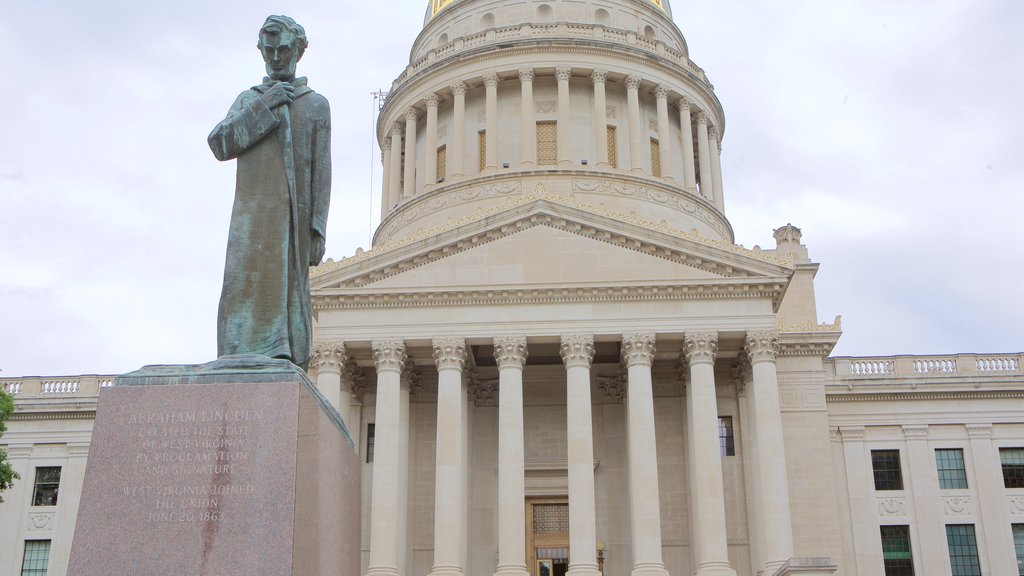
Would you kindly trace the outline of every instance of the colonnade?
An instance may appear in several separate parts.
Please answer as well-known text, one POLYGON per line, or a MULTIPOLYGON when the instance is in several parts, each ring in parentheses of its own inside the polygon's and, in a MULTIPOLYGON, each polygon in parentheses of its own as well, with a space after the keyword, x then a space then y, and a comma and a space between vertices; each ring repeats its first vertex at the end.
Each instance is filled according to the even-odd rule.
MULTIPOLYGON (((794 554, 776 366, 778 335, 773 331, 749 331, 745 337, 746 387, 745 446, 751 445, 748 474, 755 475, 757 488, 746 496, 752 507, 750 533, 755 565, 772 573, 794 554)), ((691 554, 695 573, 701 576, 736 575, 729 558, 714 369, 718 350, 718 333, 712 330, 685 333, 680 363, 686 366, 686 430, 689 473, 691 554)), ((404 341, 384 338, 370 343, 377 375, 375 443, 370 528, 369 576, 404 576, 405 527, 407 515, 408 431, 401 423, 407 421, 409 396, 402 386, 402 373, 408 359, 404 341)), ((661 515, 652 378, 656 334, 636 331, 621 336, 621 355, 627 370, 626 421, 632 562, 631 576, 668 576, 662 556, 661 515)), ((464 338, 434 338, 433 359, 438 372, 433 576, 464 575, 467 544, 465 487, 468 434, 464 370, 467 350, 464 338)), ((526 576, 525 474, 523 376, 529 349, 526 336, 498 337, 492 341, 498 372, 498 491, 497 576, 526 576)), ((586 333, 561 336, 560 353, 566 370, 567 466, 570 536, 570 576, 598 576, 596 511, 591 389, 594 337, 586 333)), ((318 384, 331 401, 343 401, 332 389, 348 387, 338 379, 348 358, 342 344, 317 349, 335 353, 318 355, 318 384)))
MULTIPOLYGON (((432 189, 443 180, 460 180, 467 176, 467 159, 465 147, 466 115, 465 95, 470 85, 482 84, 485 90, 484 113, 483 171, 499 170, 498 149, 499 128, 498 86, 502 79, 498 73, 490 72, 481 77, 453 83, 447 91, 429 94, 405 111, 404 122, 395 122, 381 143, 384 172, 382 188, 382 218, 404 200, 432 189), (445 174, 438 174, 435 155, 438 148, 438 108, 441 102, 449 99, 452 107, 451 137, 447 143, 445 174), (425 116, 423 150, 418 149, 416 137, 421 110, 425 116), (416 160, 420 154, 423 158, 422 187, 416 187, 416 160)), ((698 109, 694 100, 667 84, 656 84, 653 90, 656 102, 659 162, 662 179, 683 189, 701 195, 720 210, 724 210, 720 152, 720 133, 706 111, 698 109), (677 123, 682 136, 680 156, 673 155, 672 122, 677 123), (673 176, 677 156, 682 168, 682 182, 677 182, 673 176), (679 111, 674 120, 669 108, 671 99, 679 111)), ((644 79, 631 73, 622 79, 627 95, 628 146, 631 172, 652 175, 654 159, 647 163, 645 147, 648 131, 642 122, 641 89, 644 79)), ((581 162, 572 156, 572 132, 581 128, 571 123, 570 79, 574 79, 572 67, 558 66, 554 71, 557 87, 556 121, 557 133, 557 166, 575 167, 581 162)), ((537 166, 536 132, 537 122, 533 87, 538 75, 533 68, 517 70, 520 84, 520 169, 537 166)), ((593 88, 592 128, 597 168, 610 169, 606 86, 609 76, 608 70, 596 69, 589 73, 593 88)))

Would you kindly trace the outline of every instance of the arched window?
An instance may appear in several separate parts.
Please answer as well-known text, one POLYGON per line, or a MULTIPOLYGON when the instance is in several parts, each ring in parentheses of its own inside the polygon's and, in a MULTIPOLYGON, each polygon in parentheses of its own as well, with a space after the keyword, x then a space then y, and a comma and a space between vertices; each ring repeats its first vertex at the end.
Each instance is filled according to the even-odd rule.
POLYGON ((536 12, 537 16, 537 20, 541 22, 547 22, 553 20, 553 10, 551 6, 547 4, 542 4, 537 7, 536 12))
POLYGON ((599 8, 595 12, 594 18, 596 23, 604 25, 610 25, 610 14, 606 10, 599 8))

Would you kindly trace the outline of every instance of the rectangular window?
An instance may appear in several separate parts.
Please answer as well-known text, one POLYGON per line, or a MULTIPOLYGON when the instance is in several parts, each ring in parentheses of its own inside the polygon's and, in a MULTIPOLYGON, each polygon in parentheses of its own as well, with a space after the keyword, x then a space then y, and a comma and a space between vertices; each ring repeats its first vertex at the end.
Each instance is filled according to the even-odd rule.
POLYGON ((483 172, 486 166, 486 130, 480 130, 478 133, 478 168, 479 172, 483 172))
POLYGON ((876 490, 902 490, 903 486, 900 462, 900 455, 898 450, 872 450, 871 453, 875 487, 876 490))
POLYGON ((374 459, 375 431, 375 423, 367 423, 366 450, 366 463, 373 463, 374 459))
POLYGON ((735 456, 735 448, 733 424, 731 415, 718 418, 718 423, 720 446, 720 452, 721 456, 735 456))
POLYGON ((1004 481, 1005 488, 1024 488, 1024 448, 1000 448, 1000 457, 1004 481))
POLYGON ((37 467, 36 471, 33 501, 33 506, 54 506, 57 504, 58 494, 61 472, 61 467, 37 467))
POLYGON ((1024 524, 1013 524, 1012 530, 1017 562, 1018 576, 1024 576, 1024 524))
POLYGON ((442 182, 446 177, 446 145, 443 145, 437 149, 436 172, 438 182, 442 182))
POLYGON ((536 132, 537 144, 537 161, 538 165, 556 165, 558 160, 557 155, 557 126, 556 122, 551 121, 537 122, 536 132))
POLYGON ((913 576, 913 562, 909 530, 909 526, 880 526, 885 576, 913 576))
POLYGON ((982 576, 975 534, 975 527, 971 524, 964 525, 947 525, 946 529, 948 550, 951 568, 951 576, 982 576))
POLYGON ((24 555, 21 573, 21 576, 46 576, 48 571, 48 565, 51 540, 30 540, 25 542, 24 555))
POLYGON ((617 142, 616 127, 609 125, 607 129, 608 162, 612 168, 617 168, 617 142))
POLYGON ((658 139, 651 138, 650 141, 651 160, 652 170, 651 172, 653 177, 661 177, 660 150, 660 145, 658 139))
POLYGON ((940 487, 942 489, 967 489, 968 487, 962 449, 936 449, 935 453, 940 487))

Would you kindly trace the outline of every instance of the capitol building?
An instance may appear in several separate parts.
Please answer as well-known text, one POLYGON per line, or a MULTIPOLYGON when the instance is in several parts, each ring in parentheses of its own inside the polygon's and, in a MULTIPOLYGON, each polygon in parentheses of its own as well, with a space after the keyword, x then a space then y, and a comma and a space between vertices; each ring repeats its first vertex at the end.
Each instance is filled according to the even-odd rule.
MULTIPOLYGON (((780 221, 773 249, 738 247, 726 210, 732 192, 720 166, 726 116, 706 73, 691 57, 668 0, 431 0, 405 69, 398 72, 376 124, 383 169, 381 220, 370 249, 312 269, 315 353, 308 375, 342 416, 362 463, 362 573, 368 576, 727 576, 1024 575, 1024 354, 862 357, 832 357, 842 320, 817 318, 814 281, 818 266, 798 227, 780 221)), ((99 393, 116 375, 0 378, 17 407, 0 442, 21 477, 0 503, 0 576, 66 574, 99 393)))

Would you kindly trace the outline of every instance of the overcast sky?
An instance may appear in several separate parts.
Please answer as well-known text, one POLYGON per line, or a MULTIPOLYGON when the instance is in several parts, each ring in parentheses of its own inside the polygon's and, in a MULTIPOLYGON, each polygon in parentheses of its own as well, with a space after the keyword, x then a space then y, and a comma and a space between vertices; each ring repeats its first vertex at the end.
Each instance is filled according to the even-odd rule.
MULTIPOLYGON (((366 246, 378 209, 380 170, 372 137, 372 91, 387 88, 408 62, 409 47, 421 27, 426 1, 169 1, 10 2, 4 7, 7 38, 0 161, 0 364, 1 376, 126 372, 150 363, 200 363, 215 357, 215 322, 234 181, 234 162, 217 163, 204 140, 240 91, 260 81, 264 70, 254 42, 267 14, 285 12, 305 26, 311 44, 298 69, 332 103, 334 188, 327 254, 337 260, 366 246)), ((1020 0, 901 1, 881 0, 675 0, 674 18, 688 40, 691 58, 706 70, 726 111, 723 164, 727 212, 741 245, 773 248, 772 229, 790 222, 801 228, 812 259, 822 264, 816 282, 820 322, 842 313, 844 332, 835 355, 939 354, 961 352, 1019 352, 1024 350, 1024 232, 1024 116, 1021 112, 1024 5, 1020 0)))

